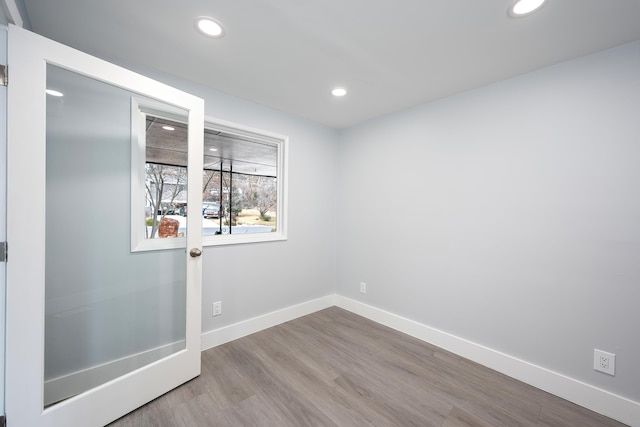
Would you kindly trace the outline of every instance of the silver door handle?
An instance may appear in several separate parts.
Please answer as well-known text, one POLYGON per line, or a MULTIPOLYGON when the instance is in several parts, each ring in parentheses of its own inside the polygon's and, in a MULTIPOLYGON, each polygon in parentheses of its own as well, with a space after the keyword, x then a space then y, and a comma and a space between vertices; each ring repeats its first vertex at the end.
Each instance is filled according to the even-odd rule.
POLYGON ((197 248, 192 248, 190 252, 190 256, 195 258, 201 256, 202 252, 201 250, 197 248))

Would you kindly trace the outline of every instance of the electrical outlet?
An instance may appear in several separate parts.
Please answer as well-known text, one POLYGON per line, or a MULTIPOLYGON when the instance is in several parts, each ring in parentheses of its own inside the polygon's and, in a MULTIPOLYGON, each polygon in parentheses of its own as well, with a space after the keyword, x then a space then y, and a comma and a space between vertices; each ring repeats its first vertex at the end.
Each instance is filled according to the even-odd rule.
POLYGON ((216 316, 221 315, 222 311, 221 305, 221 301, 217 301, 213 303, 213 314, 211 315, 216 316))
POLYGON ((615 374, 615 354, 609 353, 598 349, 594 349, 594 370, 595 370, 614 376, 615 374))
POLYGON ((367 286, 365 282, 360 282, 360 292, 364 294, 365 292, 366 294, 366 286, 367 286))

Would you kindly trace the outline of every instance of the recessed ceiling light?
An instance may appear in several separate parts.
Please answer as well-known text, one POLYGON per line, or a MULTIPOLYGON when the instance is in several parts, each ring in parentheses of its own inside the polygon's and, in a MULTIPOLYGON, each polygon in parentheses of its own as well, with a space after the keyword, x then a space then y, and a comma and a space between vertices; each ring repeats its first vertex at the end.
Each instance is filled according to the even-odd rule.
POLYGON ((196 28, 203 34, 210 37, 215 38, 220 38, 224 36, 224 30, 221 24, 215 20, 209 17, 201 16, 196 19, 195 24, 196 28))
POLYGON ((539 9, 544 4, 545 0, 517 0, 509 9, 509 15, 513 17, 521 17, 532 13, 539 9))
POLYGON ((50 95, 56 97, 62 97, 63 95, 63 93, 55 90, 50 89, 46 89, 46 91, 45 92, 50 95))
POLYGON ((209 148, 209 151, 215 152, 218 151, 216 148, 209 148))
POLYGON ((347 94, 347 90, 345 88, 339 87, 335 87, 331 92, 332 95, 336 97, 342 97, 346 95, 347 94))
POLYGON ((162 129, 169 131, 174 131, 175 129, 175 128, 171 126, 165 125, 166 126, 162 126, 162 129))

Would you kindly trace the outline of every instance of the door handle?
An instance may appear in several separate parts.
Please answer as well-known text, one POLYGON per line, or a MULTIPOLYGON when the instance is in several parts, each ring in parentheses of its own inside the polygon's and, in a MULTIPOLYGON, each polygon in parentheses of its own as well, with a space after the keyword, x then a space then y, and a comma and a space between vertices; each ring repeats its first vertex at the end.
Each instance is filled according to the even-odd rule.
POLYGON ((190 250, 190 256, 195 258, 201 256, 202 252, 201 250, 197 248, 194 248, 190 250))

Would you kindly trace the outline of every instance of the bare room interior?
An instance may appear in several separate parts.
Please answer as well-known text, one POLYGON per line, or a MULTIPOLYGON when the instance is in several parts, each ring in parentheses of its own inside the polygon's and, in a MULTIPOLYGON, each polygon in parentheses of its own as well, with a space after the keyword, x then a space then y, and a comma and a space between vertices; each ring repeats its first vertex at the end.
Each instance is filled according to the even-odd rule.
POLYGON ((640 427, 640 177, 640 2, 635 0, 541 0, 271 1, 158 1, 0 0, 0 340, 0 427, 63 426, 627 426, 640 427))

